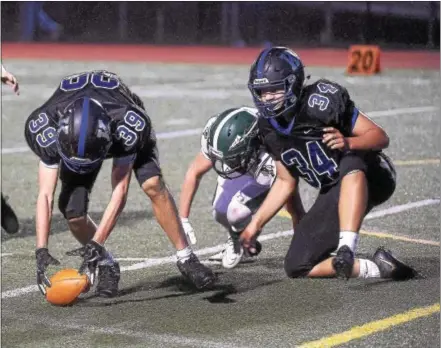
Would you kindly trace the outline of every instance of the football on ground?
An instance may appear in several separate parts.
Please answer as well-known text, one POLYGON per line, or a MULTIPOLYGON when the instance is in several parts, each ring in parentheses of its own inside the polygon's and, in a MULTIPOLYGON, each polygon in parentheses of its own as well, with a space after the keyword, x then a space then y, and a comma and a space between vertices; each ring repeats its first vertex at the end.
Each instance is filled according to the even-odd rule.
POLYGON ((77 299, 80 294, 88 289, 89 285, 88 279, 86 275, 79 274, 76 269, 63 269, 58 272, 50 278, 51 286, 47 288, 46 297, 47 301, 53 305, 64 306, 73 304, 77 299))

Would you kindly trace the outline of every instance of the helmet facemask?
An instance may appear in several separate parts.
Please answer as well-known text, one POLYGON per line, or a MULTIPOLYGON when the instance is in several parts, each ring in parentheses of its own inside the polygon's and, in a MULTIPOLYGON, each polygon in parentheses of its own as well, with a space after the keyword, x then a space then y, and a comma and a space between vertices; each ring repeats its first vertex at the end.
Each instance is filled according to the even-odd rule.
POLYGON ((267 78, 261 79, 256 79, 252 82, 248 84, 248 86, 252 94, 254 102, 259 111, 260 115, 265 118, 275 118, 287 113, 287 111, 291 110, 296 104, 298 97, 294 92, 297 78, 294 74, 289 74, 285 79, 269 82, 267 78), (264 101, 262 97, 263 93, 267 92, 274 93, 282 90, 284 95, 279 98, 268 101, 264 101), (264 80, 264 83, 260 83, 255 80, 264 80))

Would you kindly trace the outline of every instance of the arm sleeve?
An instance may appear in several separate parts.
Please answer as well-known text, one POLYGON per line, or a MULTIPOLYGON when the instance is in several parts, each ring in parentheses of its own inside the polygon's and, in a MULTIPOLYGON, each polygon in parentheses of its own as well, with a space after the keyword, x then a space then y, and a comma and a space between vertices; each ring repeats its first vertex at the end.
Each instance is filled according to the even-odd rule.
POLYGON ((113 158, 113 165, 116 166, 124 166, 132 163, 135 162, 136 156, 136 154, 130 154, 130 155, 119 157, 117 157, 113 158))
POLYGON ((337 127, 343 134, 347 135, 351 135, 356 121, 359 115, 359 111, 350 97, 348 92, 344 87, 339 100, 340 104, 338 108, 338 112, 335 113, 336 118, 335 121, 337 127))

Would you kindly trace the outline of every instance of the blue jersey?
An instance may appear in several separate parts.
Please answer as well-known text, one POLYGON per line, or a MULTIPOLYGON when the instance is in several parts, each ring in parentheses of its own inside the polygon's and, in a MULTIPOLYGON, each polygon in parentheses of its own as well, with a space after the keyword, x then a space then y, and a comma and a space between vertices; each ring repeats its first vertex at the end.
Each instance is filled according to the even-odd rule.
POLYGON ((325 187, 333 184, 339 179, 339 165, 342 154, 340 150, 332 150, 322 143, 323 131, 324 127, 335 127, 345 136, 350 136, 359 112, 345 88, 333 82, 322 79, 310 85, 305 86, 296 107, 295 118, 291 123, 287 122, 283 127, 273 119, 259 118, 259 130, 263 141, 268 151, 276 160, 281 161, 294 178, 302 177, 308 184, 316 188, 325 187))
POLYGON ((147 146, 152 148, 156 147, 156 138, 149 118, 139 97, 128 88, 117 75, 106 71, 100 70, 71 75, 62 79, 59 86, 53 95, 30 115, 25 124, 25 139, 32 150, 47 166, 56 166, 60 160, 56 143, 56 132, 61 111, 74 100, 86 96, 99 101, 112 120, 112 145, 108 153, 108 158, 130 158, 134 159, 139 151, 147 146))

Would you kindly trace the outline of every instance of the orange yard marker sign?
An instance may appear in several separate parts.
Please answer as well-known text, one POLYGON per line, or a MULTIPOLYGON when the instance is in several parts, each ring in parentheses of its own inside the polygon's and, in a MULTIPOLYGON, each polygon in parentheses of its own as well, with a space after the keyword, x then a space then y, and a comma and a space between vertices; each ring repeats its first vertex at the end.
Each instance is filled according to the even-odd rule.
POLYGON ((348 60, 347 73, 353 75, 370 75, 375 74, 380 72, 380 49, 378 46, 368 45, 354 45, 350 46, 348 54, 348 60))

